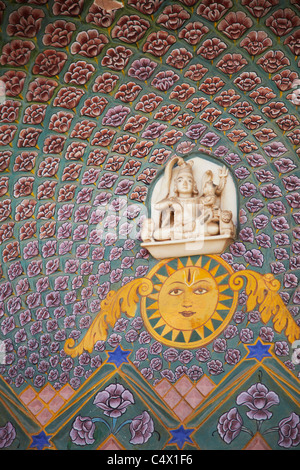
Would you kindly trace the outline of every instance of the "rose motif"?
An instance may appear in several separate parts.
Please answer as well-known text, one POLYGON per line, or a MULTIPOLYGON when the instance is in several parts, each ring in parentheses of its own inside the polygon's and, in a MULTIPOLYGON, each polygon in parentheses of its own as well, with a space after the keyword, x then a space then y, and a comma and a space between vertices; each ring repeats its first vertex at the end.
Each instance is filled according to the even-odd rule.
POLYGON ((247 392, 243 392, 239 394, 236 400, 238 405, 246 405, 250 411, 246 413, 250 419, 261 420, 266 420, 271 418, 272 414, 269 410, 270 407, 276 404, 279 404, 279 398, 277 394, 273 391, 269 391, 267 387, 263 384, 259 382, 253 385, 249 388, 247 392))
POLYGON ((105 72, 104 74, 97 77, 93 86, 93 92, 108 93, 112 91, 116 84, 119 79, 119 77, 108 72, 105 72))
POLYGON ((154 424, 152 419, 147 411, 143 411, 142 414, 135 417, 130 424, 131 439, 129 443, 134 444, 140 445, 145 443, 149 440, 152 435, 154 431, 154 424))
POLYGON ((72 109, 77 107, 81 98, 84 94, 84 91, 80 89, 73 87, 64 87, 59 90, 59 91, 55 99, 54 100, 53 105, 56 106, 62 107, 68 109, 72 109))
POLYGON ((213 39, 208 39, 203 42, 203 43, 197 51, 197 54, 199 54, 206 59, 211 60, 215 59, 215 58, 227 48, 227 46, 224 42, 217 38, 211 38, 213 39))
POLYGON ((173 30, 179 29, 186 20, 190 18, 190 15, 182 6, 174 4, 176 5, 171 5, 167 6, 159 16, 157 22, 158 24, 162 24, 166 29, 173 30))
POLYGON ((270 10, 273 6, 279 3, 279 0, 242 0, 242 4, 246 6, 246 7, 251 13, 251 14, 257 18, 260 18, 266 15, 270 10))
POLYGON ((82 31, 77 35, 76 40, 71 47, 71 54, 79 54, 85 57, 89 57, 90 58, 95 57, 100 54, 100 53, 104 47, 108 42, 108 38, 103 34, 99 33, 96 29, 86 31, 82 31))
POLYGON ((118 46, 115 48, 111 48, 107 50, 106 54, 103 58, 101 64, 102 65, 109 68, 113 70, 123 70, 126 66, 128 63, 129 59, 133 53, 130 49, 127 49, 123 46, 118 46))
POLYGON ((140 92, 141 92, 142 88, 134 82, 129 82, 121 85, 114 97, 126 103, 129 103, 135 100, 140 92))
POLYGON ((289 36, 284 40, 284 44, 287 45, 295 56, 299 56, 300 54, 300 48, 299 43, 300 31, 298 30, 296 30, 293 34, 289 36))
POLYGON ((1 428, 0 429, 0 448, 8 447, 12 444, 15 439, 16 435, 16 431, 14 427, 11 422, 7 422, 6 425, 1 428))
POLYGON ((105 10, 98 6, 94 3, 92 3, 89 9, 89 11, 86 17, 86 22, 88 23, 92 23, 101 28, 109 28, 114 20, 115 16, 115 10, 109 11, 105 10))
POLYGON ((157 89, 161 91, 166 91, 173 86, 175 82, 179 80, 179 76, 177 74, 170 70, 169 70, 165 72, 159 72, 154 78, 151 84, 153 86, 157 89))
POLYGON ((41 25, 42 19, 45 15, 42 9, 34 9, 31 7, 26 5, 21 7, 16 11, 10 14, 9 19, 9 23, 7 27, 7 34, 10 36, 16 36, 30 38, 34 38, 37 34, 40 29, 41 25))
POLYGON ((252 20, 242 11, 236 12, 231 12, 219 23, 218 27, 219 31, 222 31, 229 39, 235 40, 241 37, 247 29, 249 29, 253 24, 252 20))
POLYGON ((151 33, 148 37, 143 47, 143 52, 148 52, 157 57, 162 57, 168 50, 176 41, 175 37, 165 31, 161 30, 161 31, 151 33))
POLYGON ((95 425, 89 417, 85 417, 77 416, 73 424, 72 428, 70 432, 70 436, 73 443, 83 446, 89 444, 93 444, 95 441, 94 437, 95 425))
POLYGON ((209 29, 200 22, 198 21, 196 22, 188 23, 185 28, 181 29, 178 35, 180 37, 179 38, 183 39, 187 42, 192 45, 197 45, 203 36, 203 35, 209 32, 209 29))
POLYGON ((278 444, 282 447, 289 448, 293 446, 297 446, 300 441, 300 420, 299 415, 293 412, 290 416, 281 420, 278 425, 279 427, 279 437, 278 444))
POLYGON ((9 122, 13 122, 17 120, 18 118, 20 103, 16 101, 12 100, 7 100, 2 104, 0 106, 0 121, 8 123, 9 122))
POLYGON ((53 23, 46 24, 45 31, 43 38, 43 44, 46 46, 50 46, 63 48, 70 44, 72 33, 77 29, 74 23, 63 20, 58 20, 53 23))
POLYGON ((167 59, 166 62, 170 65, 178 69, 182 69, 189 63, 193 56, 190 51, 184 48, 177 48, 172 51, 170 55, 167 59))
POLYGON ((157 66, 157 64, 149 59, 147 58, 140 58, 142 59, 135 60, 131 65, 131 66, 128 71, 128 75, 143 81, 147 80, 152 74, 157 66))
POLYGON ((64 76, 64 81, 67 83, 73 83, 79 85, 85 85, 91 77, 93 73, 94 71, 95 73, 95 67, 91 64, 86 63, 88 62, 82 61, 79 61, 71 63, 68 70, 64 76))
POLYGON ((60 111, 57 113, 52 115, 49 124, 49 130, 52 130, 60 133, 64 133, 68 131, 70 127, 73 118, 73 114, 64 111, 60 111))
POLYGON ((97 117, 101 115, 103 112, 108 102, 105 98, 97 96, 93 96, 92 98, 88 98, 85 102, 79 114, 92 117, 97 117))
POLYGON ((280 37, 285 35, 292 31, 293 28, 300 25, 300 19, 298 15, 294 11, 289 8, 285 8, 283 9, 278 9, 271 15, 266 19, 266 24, 276 35, 280 37))
POLYGON ((128 0, 128 5, 132 6, 142 13, 147 15, 151 15, 156 12, 161 4, 162 4, 163 0, 128 0))
POLYGON ((109 145, 112 140, 114 136, 115 132, 109 129, 101 129, 101 131, 96 132, 92 141, 91 145, 101 146, 105 147, 109 145))
POLYGON ((213 95, 217 93, 220 89, 224 87, 225 83, 220 77, 215 76, 206 78, 200 86, 199 89, 200 90, 208 95, 213 95))
POLYGON ((232 1, 230 0, 216 0, 212 2, 211 0, 205 0, 198 6, 197 10, 197 14, 202 16, 208 20, 213 22, 217 22, 227 11, 228 9, 232 7, 232 1))
POLYGON ((34 43, 30 41, 24 40, 26 41, 18 40, 12 40, 11 42, 4 45, 2 49, 2 54, 0 60, 1 65, 6 65, 17 66, 17 67, 26 65, 29 61, 31 52, 35 47, 34 43))
POLYGON ((22 92, 23 89, 26 76, 26 73, 22 71, 10 70, 6 72, 0 77, 2 82, 4 82, 5 86, 5 90, 6 96, 11 97, 17 96, 18 94, 22 92))
POLYGON ((289 60, 284 54, 282 51, 277 51, 271 50, 267 52, 266 52, 264 56, 260 57, 257 61, 257 65, 258 63, 266 72, 270 73, 274 73, 278 72, 281 68, 287 65, 291 65, 289 60))
POLYGON ((245 38, 241 41, 240 46, 247 50, 247 52, 253 56, 257 55, 265 51, 267 48, 272 46, 272 41, 264 31, 250 31, 245 38))
POLYGON ((223 56, 216 66, 225 73, 230 75, 234 73, 236 73, 247 64, 247 62, 245 58, 240 54, 230 54, 228 53, 223 56))
POLYGON ((219 419, 217 427, 218 432, 221 438, 229 445, 240 433, 243 425, 243 421, 241 416, 236 408, 232 408, 229 412, 224 413, 219 419))
POLYGON ((102 409, 105 415, 113 418, 117 418, 126 412, 128 406, 134 403, 134 399, 132 394, 129 390, 124 388, 123 385, 117 383, 115 384, 111 384, 102 391, 99 392, 96 396, 93 403, 99 408, 102 409))
POLYGON ((84 4, 84 0, 54 0, 54 3, 52 9, 54 15, 57 16, 61 15, 74 16, 78 16, 81 12, 84 4))
POLYGON ((140 40, 144 35, 147 30, 150 26, 150 23, 146 19, 141 18, 137 15, 133 15, 129 16, 125 15, 120 18, 114 27, 111 33, 111 38, 117 38, 124 42, 132 44, 140 40))
POLYGON ((130 111, 131 110, 127 107, 121 105, 117 105, 116 107, 110 108, 104 117, 102 121, 102 125, 107 125, 115 127, 117 127, 123 124, 126 118, 130 111))
POLYGON ((185 77, 189 78, 194 81, 198 81, 202 79, 204 75, 208 72, 208 69, 202 66, 202 64, 198 63, 196 64, 192 64, 185 73, 184 76, 185 77))
POLYGON ((32 82, 28 85, 28 91, 25 98, 29 101, 40 101, 45 102, 49 101, 52 97, 55 89, 58 85, 56 81, 52 79, 41 78, 37 78, 32 82))
POLYGON ((76 124, 73 130, 70 135, 70 137, 74 138, 78 138, 84 140, 88 139, 91 135, 93 131, 93 130, 96 126, 96 123, 87 120, 83 120, 82 122, 76 124))

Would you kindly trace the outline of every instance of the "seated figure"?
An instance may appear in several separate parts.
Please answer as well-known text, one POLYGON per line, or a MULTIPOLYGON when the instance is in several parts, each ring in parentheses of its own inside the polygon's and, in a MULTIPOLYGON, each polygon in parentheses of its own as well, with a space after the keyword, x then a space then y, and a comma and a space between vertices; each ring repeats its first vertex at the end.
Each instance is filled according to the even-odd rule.
MULTIPOLYGON (((202 182, 202 193, 200 196, 194 176, 193 169, 193 161, 184 161, 182 157, 174 156, 168 163, 165 170, 165 174, 168 193, 166 197, 155 204, 154 207, 160 214, 158 224, 155 224, 152 219, 146 219, 143 224, 141 233, 141 237, 144 242, 175 240, 199 239, 220 234, 220 221, 222 217, 222 211, 220 208, 220 197, 226 183, 228 172, 225 168, 219 171, 219 183, 217 186, 213 181, 213 174, 210 169, 204 174, 202 182), (170 196, 171 186, 173 182, 173 188, 174 196, 170 196), (173 168, 176 162, 178 164, 176 168, 173 168)), ((233 225, 231 219, 232 214, 229 210, 227 216, 226 233, 233 232, 233 225)))

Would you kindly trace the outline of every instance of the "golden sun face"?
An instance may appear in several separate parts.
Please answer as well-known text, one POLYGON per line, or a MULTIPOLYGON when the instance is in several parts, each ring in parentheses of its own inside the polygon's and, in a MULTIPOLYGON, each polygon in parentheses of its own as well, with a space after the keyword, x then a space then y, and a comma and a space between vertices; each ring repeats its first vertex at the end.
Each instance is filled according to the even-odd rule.
POLYGON ((233 272, 228 264, 221 258, 217 256, 201 256, 194 265, 190 258, 184 266, 179 259, 176 267, 173 260, 165 260, 158 264, 148 275, 152 279, 156 293, 149 295, 147 299, 143 299, 141 312, 146 328, 159 341, 170 346, 188 348, 194 348, 208 343, 220 334, 229 322, 235 310, 237 295, 230 289, 227 281, 233 272), (154 283, 156 278, 158 282, 154 283))

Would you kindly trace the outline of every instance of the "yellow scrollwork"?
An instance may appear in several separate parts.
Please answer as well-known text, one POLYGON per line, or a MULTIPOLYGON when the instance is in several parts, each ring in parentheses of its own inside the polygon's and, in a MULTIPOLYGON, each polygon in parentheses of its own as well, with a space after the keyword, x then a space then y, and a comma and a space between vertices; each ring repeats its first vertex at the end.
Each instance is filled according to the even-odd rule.
POLYGON ((245 291, 248 297, 247 302, 247 311, 254 310, 258 304, 258 309, 261 314, 261 319, 264 324, 268 323, 271 318, 276 332, 280 333, 285 329, 285 334, 290 343, 300 338, 300 328, 295 321, 286 307, 279 294, 280 282, 274 278, 273 274, 268 274, 262 275, 254 271, 246 270, 232 274, 229 280, 229 285, 233 291, 240 291, 245 286, 245 291))

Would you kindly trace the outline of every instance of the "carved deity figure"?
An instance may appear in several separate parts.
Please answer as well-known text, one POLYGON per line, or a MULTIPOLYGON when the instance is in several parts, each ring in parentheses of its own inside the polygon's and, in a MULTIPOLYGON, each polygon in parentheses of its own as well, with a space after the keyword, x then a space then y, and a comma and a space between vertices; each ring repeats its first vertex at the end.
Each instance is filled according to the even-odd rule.
POLYGON ((210 170, 206 171, 202 179, 202 193, 200 196, 194 174, 193 161, 184 161, 182 157, 174 156, 168 163, 165 170, 165 181, 168 191, 167 196, 154 205, 154 209, 159 212, 159 219, 157 224, 151 219, 145 219, 142 229, 141 234, 143 242, 196 239, 222 234, 222 228, 224 227, 226 231, 226 235, 233 235, 234 231, 234 227, 232 221, 232 213, 229 211, 222 211, 220 205, 222 193, 225 187, 228 174, 228 169, 222 168, 219 172, 219 185, 214 184, 214 173, 210 170), (174 195, 170 195, 172 186, 174 195), (177 162, 177 168, 173 167, 177 162), (223 219, 227 221, 222 223, 223 219))

